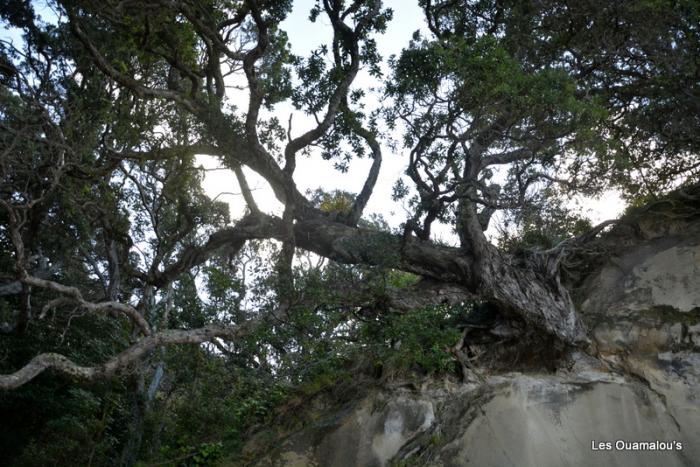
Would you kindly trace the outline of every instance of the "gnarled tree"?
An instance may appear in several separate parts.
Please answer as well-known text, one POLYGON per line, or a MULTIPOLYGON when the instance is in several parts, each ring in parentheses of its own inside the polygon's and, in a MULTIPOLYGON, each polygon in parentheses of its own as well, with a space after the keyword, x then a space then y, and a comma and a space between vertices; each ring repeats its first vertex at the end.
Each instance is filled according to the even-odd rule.
POLYGON ((3 20, 24 34, 24 40, 1 41, 0 241, 4 246, 0 292, 9 309, 2 324, 3 333, 21 335, 32 321, 61 313, 109 315, 123 335, 122 351, 103 361, 82 366, 59 354, 41 354, 13 373, 0 376, 0 388, 17 388, 49 367, 83 379, 103 378, 134 364, 161 345, 226 340, 236 343, 262 326, 282 323, 309 299, 294 281, 294 252, 307 251, 338 263, 388 267, 422 276, 423 297, 445 297, 425 291, 425 283, 465 298, 478 296, 570 346, 586 343, 586 332, 559 274, 559 262, 572 242, 516 253, 496 247, 485 234, 496 211, 515 217, 568 194, 595 194, 616 186, 631 196, 653 196, 670 187, 696 180, 700 169, 698 125, 698 8, 695 2, 420 1, 429 30, 414 37, 384 77, 376 44, 392 16, 379 0, 318 0, 310 13, 310 22, 326 21, 333 36, 307 57, 294 56, 280 24, 292 9, 292 1, 61 0, 51 3, 51 19, 42 23, 32 6, 16 1, 2 7, 3 20), (256 240, 278 240, 274 268, 268 268, 276 304, 266 313, 238 302, 230 315, 178 321, 179 330, 170 329, 173 291, 196 287, 192 271, 208 268, 225 271, 224 258, 239 259, 256 240), (361 220, 381 170, 383 127, 402 132, 409 184, 397 182, 396 197, 409 196, 411 211, 401 232, 388 232, 361 220), (363 185, 342 210, 324 209, 297 188, 299 157, 335 159, 341 167, 362 156, 373 160, 363 185), (194 159, 197 154, 216 156, 234 175, 231 181, 247 203, 247 215, 231 223, 225 204, 205 197, 194 159), (281 217, 264 212, 246 181, 244 167, 263 177, 285 209, 281 217), (300 134, 268 115, 286 101, 316 122, 300 134), (367 92, 355 82, 360 72, 385 83, 383 108, 368 114, 362 104, 367 92), (452 248, 435 242, 430 230, 435 221, 452 225, 460 243, 452 248))

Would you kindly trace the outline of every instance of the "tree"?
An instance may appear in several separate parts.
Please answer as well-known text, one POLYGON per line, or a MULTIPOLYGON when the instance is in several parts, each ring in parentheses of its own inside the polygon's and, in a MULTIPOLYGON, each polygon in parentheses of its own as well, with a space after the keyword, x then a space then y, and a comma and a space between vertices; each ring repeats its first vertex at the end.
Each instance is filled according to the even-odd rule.
MULTIPOLYGON (((310 13, 310 21, 328 21, 333 38, 306 57, 294 56, 280 24, 293 6, 290 1, 65 1, 50 2, 55 18, 43 23, 30 3, 12 2, 2 7, 3 20, 24 33, 23 45, 2 41, 1 197, 2 242, 4 333, 25 337, 32 324, 49 316, 83 314, 111 317, 120 334, 103 337, 121 351, 82 364, 56 352, 41 353, 0 379, 0 388, 18 388, 49 368, 86 381, 98 381, 136 365, 167 344, 215 342, 225 351, 242 347, 249 337, 271 329, 277 334, 315 304, 294 267, 294 252, 310 252, 340 265, 399 270, 422 277, 414 306, 444 299, 433 291, 448 288, 461 300, 480 298, 525 321, 532 329, 572 346, 586 344, 586 332, 559 274, 560 260, 576 242, 599 233, 607 224, 548 249, 501 250, 484 235, 495 212, 530 213, 560 196, 621 187, 632 197, 656 195, 671 187, 696 182, 699 170, 697 61, 699 12, 695 2, 646 1, 630 3, 543 1, 421 1, 431 35, 417 35, 392 66, 384 92, 388 102, 380 112, 366 113, 362 104, 366 91, 354 84, 360 70, 382 79, 376 44, 392 15, 378 0, 318 0, 310 13), (361 218, 381 170, 383 125, 403 131, 411 186, 397 184, 397 196, 412 195, 412 211, 401 232, 391 232, 361 218), (300 193, 295 183, 297 158, 319 149, 323 157, 337 160, 340 168, 362 156, 373 161, 360 193, 328 195, 324 205, 300 193), (240 278, 244 256, 260 258, 259 240, 276 240, 274 267, 259 265, 257 304, 247 307, 241 299, 250 285, 244 278, 207 315, 193 273, 202 270, 209 284, 240 278), (198 154, 217 156, 233 173, 247 205, 247 215, 232 222, 223 203, 205 197, 193 158, 198 154), (298 136, 264 113, 284 101, 316 119, 314 127, 298 136), (281 218, 260 209, 245 178, 244 167, 264 177, 285 209, 281 218), (455 248, 432 240, 431 227, 435 220, 452 224, 461 244, 455 248), (248 98, 244 109, 227 97, 227 89, 236 78, 244 79, 248 98), (173 296, 179 294, 189 305, 174 309, 173 296), (199 310, 188 318, 183 309, 199 310)), ((340 287, 333 293, 340 307, 355 311, 367 297, 340 287)))

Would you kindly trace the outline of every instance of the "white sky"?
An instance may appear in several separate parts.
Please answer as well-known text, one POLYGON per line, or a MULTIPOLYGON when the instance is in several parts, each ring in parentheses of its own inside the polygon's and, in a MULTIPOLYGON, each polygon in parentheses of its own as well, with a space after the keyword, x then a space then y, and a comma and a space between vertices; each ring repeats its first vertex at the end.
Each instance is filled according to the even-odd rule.
MULTIPOLYGON (((340 189, 356 193, 360 191, 371 163, 369 158, 352 160, 348 173, 341 173, 334 169, 332 161, 324 161, 317 153, 310 156, 299 156, 294 179, 301 192, 318 188, 326 190, 340 189)), ((393 184, 404 173, 407 158, 405 154, 393 152, 384 144, 382 150, 383 158, 381 172, 372 197, 364 214, 381 213, 394 227, 404 222, 408 216, 402 204, 393 202, 391 196, 393 184)), ((287 31, 293 53, 304 56, 322 44, 329 44, 333 33, 327 20, 321 15, 315 24, 308 21, 308 13, 314 4, 313 0, 295 1, 293 12, 282 24, 282 29, 287 31)), ((398 55, 408 43, 414 31, 425 29, 422 12, 416 3, 403 0, 384 0, 385 7, 393 8, 394 16, 385 34, 377 38, 378 49, 385 60, 392 54, 398 55)), ((218 195, 230 203, 232 216, 236 218, 242 215, 246 207, 241 195, 219 195, 223 192, 240 193, 233 173, 225 169, 207 172, 204 183, 207 194, 213 197, 218 195)), ((593 200, 581 198, 572 201, 595 223, 606 219, 618 217, 625 206, 617 193, 611 192, 599 199, 593 200)), ((266 212, 281 214, 282 206, 275 198, 270 188, 262 178, 247 169, 246 173, 259 206, 266 212)), ((293 113, 292 136, 297 136, 312 127, 315 121, 292 108, 291 104, 285 103, 277 106, 274 113, 285 126, 293 113)), ((452 243, 457 241, 449 226, 436 224, 433 229, 435 238, 452 243)), ((352 87, 368 89, 379 87, 383 84, 361 72, 352 87)), ((234 91, 227 96, 240 108, 247 108, 247 91, 234 91)), ((219 164, 214 158, 201 156, 198 160, 206 169, 218 168, 219 164)), ((378 104, 376 96, 365 100, 370 108, 378 104)))

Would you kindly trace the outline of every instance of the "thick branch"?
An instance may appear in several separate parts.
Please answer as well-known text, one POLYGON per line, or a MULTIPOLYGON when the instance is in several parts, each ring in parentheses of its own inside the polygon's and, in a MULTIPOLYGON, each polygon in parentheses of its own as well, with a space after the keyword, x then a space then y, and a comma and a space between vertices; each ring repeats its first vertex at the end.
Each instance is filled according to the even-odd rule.
POLYGON ((493 154, 482 157, 481 162, 481 170, 492 165, 498 165, 509 164, 518 161, 532 159, 534 151, 529 148, 520 148, 515 150, 503 153, 493 154))
POLYGON ((349 223, 355 226, 361 217, 366 206, 371 196, 377 181, 382 161, 381 147, 372 133, 359 124, 355 130, 367 143, 371 147, 373 158, 373 162, 362 189, 356 198, 352 207, 349 217, 349 223))
POLYGON ((153 272, 148 279, 148 283, 162 288, 171 282, 182 273, 203 263, 213 255, 216 251, 225 246, 232 252, 238 252, 248 239, 272 238, 281 235, 284 229, 280 219, 260 214, 251 214, 243 219, 234 227, 226 228, 214 233, 204 245, 187 247, 181 254, 178 260, 161 272, 153 272))
POLYGON ((95 381, 111 377, 121 370, 134 363, 158 346, 172 344, 199 344, 216 338, 231 339, 236 339, 248 332, 248 327, 243 326, 235 329, 209 326, 191 330, 172 330, 160 332, 144 338, 100 366, 87 367, 78 365, 63 355, 52 353, 41 354, 32 359, 29 363, 14 373, 6 375, 0 375, 0 389, 8 390, 17 388, 27 383, 46 370, 52 369, 85 381, 95 381))
POLYGON ((244 173, 240 164, 233 164, 233 170, 235 174, 245 201, 252 214, 260 214, 260 210, 253 196, 244 173))
POLYGON ((297 189, 291 177, 284 173, 273 157, 260 145, 256 145, 247 141, 250 136, 243 136, 227 116, 218 109, 197 114, 197 116, 204 125, 218 147, 225 151, 224 156, 228 166, 233 167, 240 164, 247 166, 266 180, 270 185, 277 199, 284 204, 291 198, 297 208, 297 212, 311 212, 313 209, 308 201, 297 189))

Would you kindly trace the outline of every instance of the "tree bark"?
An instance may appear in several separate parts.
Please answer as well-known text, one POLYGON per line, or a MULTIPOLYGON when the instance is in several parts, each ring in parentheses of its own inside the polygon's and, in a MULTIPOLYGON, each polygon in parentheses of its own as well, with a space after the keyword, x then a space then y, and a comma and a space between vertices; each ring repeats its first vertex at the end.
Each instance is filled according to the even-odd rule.
POLYGON ((162 345, 177 344, 199 344, 219 337, 225 339, 235 340, 249 332, 258 322, 252 321, 235 329, 210 326, 197 329, 185 330, 173 330, 163 331, 143 338, 133 345, 101 365, 87 367, 78 365, 63 355, 52 353, 41 354, 32 359, 29 363, 12 374, 0 375, 0 389, 15 389, 30 381, 46 370, 52 369, 85 381, 96 381, 113 376, 125 368, 139 361, 142 357, 155 348, 162 345))
POLYGON ((568 292, 561 284, 557 276, 548 277, 535 259, 520 261, 488 244, 478 246, 477 254, 462 249, 438 245, 425 241, 362 228, 356 228, 322 219, 296 222, 295 235, 297 246, 342 263, 392 267, 442 282, 460 285, 483 300, 493 301, 503 309, 520 316, 527 322, 571 345, 580 345, 588 342, 584 325, 578 315, 568 292))

